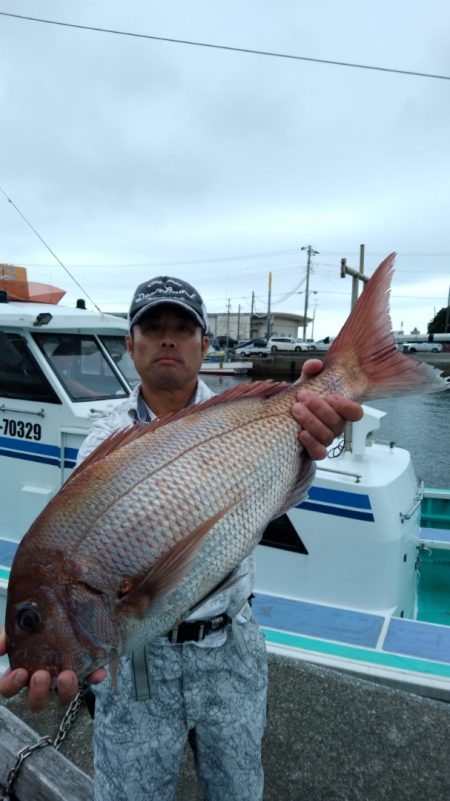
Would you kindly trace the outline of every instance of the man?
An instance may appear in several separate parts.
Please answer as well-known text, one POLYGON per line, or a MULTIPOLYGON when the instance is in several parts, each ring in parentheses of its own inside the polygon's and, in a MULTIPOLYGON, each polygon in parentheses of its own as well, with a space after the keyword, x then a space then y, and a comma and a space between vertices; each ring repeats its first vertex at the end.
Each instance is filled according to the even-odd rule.
MULTIPOLYGON (((250 599, 254 583, 254 559, 249 555, 233 572, 178 628, 148 644, 144 650, 122 658, 115 688, 107 671, 101 667, 90 678, 95 687, 96 702, 94 732, 95 801, 168 801, 174 798, 182 755, 188 734, 194 753, 197 769, 207 801, 258 801, 263 795, 263 773, 261 763, 261 743, 266 715, 267 663, 263 639, 252 613, 250 599)), ((108 435, 134 422, 141 424, 207 399, 213 394, 197 376, 208 345, 206 309, 198 292, 183 280, 162 276, 140 285, 134 294, 129 313, 130 330, 125 343, 142 381, 130 398, 93 426, 79 453, 80 462, 108 435)), ((323 458, 333 437, 342 432, 345 420, 358 420, 362 414, 360 405, 338 397, 325 401, 309 391, 301 391, 291 413, 302 428, 298 436, 312 459, 323 458)), ((29 706, 37 711, 48 703, 51 676, 44 670, 35 671, 29 682, 29 706)), ((25 670, 19 668, 0 679, 0 692, 10 697, 29 680, 25 670)), ((66 702, 76 691, 76 675, 64 670, 56 680, 60 699, 66 702)), ((309 377, 321 369, 320 362, 310 361, 303 370, 309 377)), ((0 641, 0 653, 4 648, 4 640, 0 641)))

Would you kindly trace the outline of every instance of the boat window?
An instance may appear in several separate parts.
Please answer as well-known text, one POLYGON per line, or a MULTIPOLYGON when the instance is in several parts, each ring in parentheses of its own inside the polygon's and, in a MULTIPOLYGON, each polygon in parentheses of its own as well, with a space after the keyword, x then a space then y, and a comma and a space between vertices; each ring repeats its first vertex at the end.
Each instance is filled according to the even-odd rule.
POLYGON ((29 350, 25 339, 17 333, 0 332, 0 393, 2 397, 50 403, 62 403, 44 375, 32 354, 29 350))
POLYGON ((121 383, 108 362, 97 341, 96 337, 92 335, 47 333, 35 333, 33 337, 53 370, 71 398, 75 401, 97 400, 109 398, 126 397, 129 393, 126 387, 121 383))
POLYGON ((134 388, 139 383, 140 379, 139 375, 136 370, 134 363, 127 350, 124 337, 122 336, 102 335, 99 338, 111 357, 119 371, 123 374, 129 385, 134 388))

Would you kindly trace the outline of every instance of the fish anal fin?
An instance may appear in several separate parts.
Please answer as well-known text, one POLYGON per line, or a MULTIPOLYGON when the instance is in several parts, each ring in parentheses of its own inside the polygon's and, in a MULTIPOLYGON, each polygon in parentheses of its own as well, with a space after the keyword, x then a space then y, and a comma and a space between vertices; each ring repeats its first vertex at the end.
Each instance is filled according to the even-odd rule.
POLYGON ((213 527, 235 504, 231 504, 213 515, 194 529, 158 559, 145 574, 137 578, 130 590, 117 601, 117 609, 127 613, 132 612, 138 616, 144 616, 150 608, 155 609, 162 600, 181 580, 191 567, 197 555, 199 548, 213 527))

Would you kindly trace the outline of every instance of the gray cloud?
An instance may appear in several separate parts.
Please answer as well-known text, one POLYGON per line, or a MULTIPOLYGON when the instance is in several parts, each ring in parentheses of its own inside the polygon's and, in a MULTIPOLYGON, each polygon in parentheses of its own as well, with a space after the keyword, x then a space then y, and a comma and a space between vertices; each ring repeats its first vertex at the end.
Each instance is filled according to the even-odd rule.
MULTIPOLYGON (((435 308, 445 305, 449 280, 449 82, 327 65, 268 58, 62 28, 0 17, 0 98, 4 120, 0 134, 2 158, 1 185, 101 306, 121 305, 133 286, 169 262, 168 270, 198 283, 212 310, 224 310, 226 302, 249 304, 254 290, 263 306, 269 270, 273 273, 274 296, 282 297, 304 276, 305 256, 300 247, 311 242, 320 252, 313 278, 317 304, 316 333, 323 336, 348 313, 350 287, 339 276, 339 257, 346 256, 357 264, 359 242, 367 244, 367 273, 392 249, 399 250, 393 295, 393 316, 424 329, 435 308), (235 258, 276 251, 272 257, 235 258)), ((41 1, 38 16, 70 22, 352 62, 450 75, 449 36, 450 14, 446 0, 367 4, 321 0, 311 5, 292 1, 168 2, 101 0, 87 4, 41 1)), ((1 261, 25 264, 35 279, 70 283, 9 204, 0 198, 1 261)), ((15 0, 14 14, 38 14, 33 0, 15 0)), ((302 312, 304 297, 293 294, 279 309, 302 312)), ((79 290, 68 287, 68 298, 78 297, 79 290)))

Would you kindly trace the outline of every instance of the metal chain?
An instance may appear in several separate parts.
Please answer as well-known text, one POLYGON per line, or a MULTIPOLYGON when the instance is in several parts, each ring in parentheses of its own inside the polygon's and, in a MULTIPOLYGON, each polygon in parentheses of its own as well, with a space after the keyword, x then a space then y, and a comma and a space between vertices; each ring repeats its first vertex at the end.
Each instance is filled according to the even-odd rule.
POLYGON ((17 777, 23 763, 27 757, 31 755, 35 750, 52 744, 51 737, 44 737, 31 746, 27 746, 18 752, 16 762, 12 769, 9 772, 5 784, 1 786, 2 796, 3 801, 8 801, 12 800, 11 794, 17 777))
POLYGON ((57 734, 53 742, 53 746, 57 751, 60 748, 70 729, 74 723, 80 708, 82 704, 83 698, 88 688, 88 684, 84 683, 80 685, 80 686, 77 694, 68 707, 62 720, 57 734))
POLYGON ((57 750, 59 750, 75 720, 81 705, 83 697, 87 689, 87 684, 81 684, 77 694, 68 707, 65 713, 56 736, 53 741, 49 736, 45 736, 38 740, 35 744, 25 747, 18 752, 15 764, 9 772, 5 783, 0 786, 1 797, 2 801, 12 801, 13 797, 11 794, 16 780, 23 763, 35 750, 51 745, 57 750))

